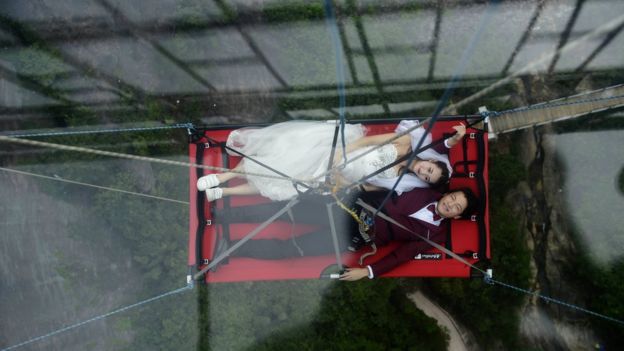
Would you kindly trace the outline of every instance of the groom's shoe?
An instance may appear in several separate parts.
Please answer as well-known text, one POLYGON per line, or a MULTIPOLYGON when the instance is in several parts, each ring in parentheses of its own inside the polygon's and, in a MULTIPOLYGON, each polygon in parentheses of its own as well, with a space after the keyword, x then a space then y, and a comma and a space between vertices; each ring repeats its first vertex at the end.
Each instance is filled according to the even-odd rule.
POLYGON ((210 174, 205 176, 201 177, 197 180, 197 189, 200 191, 205 191, 205 190, 216 186, 220 183, 218 179, 216 174, 210 174))

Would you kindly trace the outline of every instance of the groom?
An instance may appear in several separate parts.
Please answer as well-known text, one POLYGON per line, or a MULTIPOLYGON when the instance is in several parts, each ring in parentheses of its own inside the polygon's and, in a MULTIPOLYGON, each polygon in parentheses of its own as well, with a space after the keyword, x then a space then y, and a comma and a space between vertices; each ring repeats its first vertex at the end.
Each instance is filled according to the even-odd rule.
MULTIPOLYGON (((428 250, 431 246, 414 235, 411 231, 419 234, 438 244, 443 244, 446 238, 448 219, 471 215, 476 208, 477 199, 471 190, 467 188, 452 190, 443 195, 434 189, 426 188, 416 188, 386 203, 382 209, 385 214, 410 230, 406 230, 391 223, 379 216, 375 217, 370 233, 374 244, 378 246, 386 246, 392 241, 398 241, 402 244, 387 255, 366 267, 348 269, 340 276, 341 280, 357 280, 364 277, 375 278, 410 260, 418 254, 428 250)), ((290 257, 324 255, 334 252, 328 216, 323 197, 304 198, 292 208, 292 218, 286 214, 278 219, 288 221, 294 219, 295 223, 306 223, 322 225, 322 229, 295 237, 296 246, 292 240, 268 239, 257 239, 248 241, 231 255, 264 259, 281 259, 290 257)), ((266 204, 232 208, 223 212, 217 212, 216 219, 233 223, 262 222, 284 207, 285 202, 273 202, 266 204)), ((354 237, 359 235, 357 222, 345 211, 332 205, 334 221, 341 251, 346 249, 354 237)), ((380 203, 385 193, 372 192, 356 194, 367 203, 375 206, 380 203)))

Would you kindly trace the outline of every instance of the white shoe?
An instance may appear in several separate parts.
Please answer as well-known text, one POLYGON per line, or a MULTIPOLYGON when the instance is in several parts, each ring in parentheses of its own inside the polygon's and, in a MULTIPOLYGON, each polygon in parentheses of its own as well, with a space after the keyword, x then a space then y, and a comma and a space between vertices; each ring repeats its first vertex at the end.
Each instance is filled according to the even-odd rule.
POLYGON ((216 174, 210 174, 199 178, 196 185, 198 190, 201 191, 205 191, 205 190, 216 186, 220 184, 220 182, 216 174))
POLYGON ((214 201, 223 197, 223 189, 221 188, 210 188, 205 190, 206 197, 208 202, 210 202, 214 201))

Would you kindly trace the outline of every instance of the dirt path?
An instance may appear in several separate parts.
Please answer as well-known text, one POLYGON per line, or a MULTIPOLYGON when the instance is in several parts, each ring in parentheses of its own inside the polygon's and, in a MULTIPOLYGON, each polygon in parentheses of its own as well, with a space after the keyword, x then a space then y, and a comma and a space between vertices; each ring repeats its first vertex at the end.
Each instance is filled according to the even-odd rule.
POLYGON ((457 351, 469 351, 475 349, 469 345, 475 345, 469 339, 469 332, 457 324, 449 314, 434 302, 428 298, 420 291, 417 291, 407 296, 416 304, 416 306, 420 309, 428 316, 437 320, 438 324, 447 330, 450 338, 448 348, 448 350, 457 351))

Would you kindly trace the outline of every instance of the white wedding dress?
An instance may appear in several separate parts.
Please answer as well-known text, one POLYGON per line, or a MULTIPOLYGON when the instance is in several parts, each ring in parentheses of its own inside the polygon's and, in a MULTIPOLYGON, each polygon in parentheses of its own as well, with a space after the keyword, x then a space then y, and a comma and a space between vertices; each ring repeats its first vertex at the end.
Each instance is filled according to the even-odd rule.
MULTIPOLYGON (((302 180, 313 186, 324 181, 323 175, 327 170, 335 129, 334 123, 310 121, 289 121, 262 128, 243 128, 231 132, 226 145, 294 179, 302 180)), ((347 161, 372 149, 373 151, 347 165, 340 173, 349 181, 354 182, 395 161, 398 153, 394 145, 388 144, 381 147, 364 147, 347 154, 347 161)), ((274 200, 288 200, 298 193, 291 181, 252 175, 246 175, 247 180, 264 196, 274 200)), ((393 167, 367 180, 371 184, 390 189, 399 177, 393 167)), ((407 174, 403 177, 396 190, 399 195, 416 187, 428 187, 429 185, 415 176, 407 174)), ((360 124, 345 124, 345 141, 348 145, 366 134, 366 128, 360 124)), ((243 162, 243 168, 246 173, 278 176, 276 173, 246 158, 243 162)), ((396 131, 403 131, 418 123, 413 121, 402 121, 396 131)), ((447 157, 430 149, 426 159, 434 158, 448 161, 447 157)), ((411 133, 413 148, 424 132, 411 133)), ((422 145, 432 142, 429 134, 429 141, 425 140, 422 145)), ((339 136, 337 148, 341 148, 340 135, 339 136)), ((423 127, 415 130, 422 131, 423 127)))

